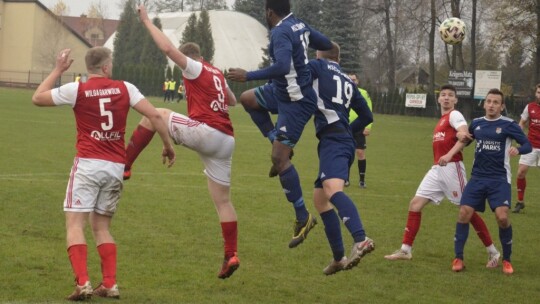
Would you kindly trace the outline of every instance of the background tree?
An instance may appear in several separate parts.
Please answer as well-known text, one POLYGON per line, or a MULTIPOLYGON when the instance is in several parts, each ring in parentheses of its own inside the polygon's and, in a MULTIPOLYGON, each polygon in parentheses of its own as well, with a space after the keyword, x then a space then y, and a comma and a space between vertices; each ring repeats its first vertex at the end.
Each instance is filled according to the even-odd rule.
POLYGON ((185 28, 182 34, 182 38, 180 42, 180 44, 182 44, 188 42, 194 42, 199 40, 199 38, 197 32, 197 17, 195 13, 192 13, 189 17, 185 28))
POLYGON ((212 30, 210 22, 210 18, 207 10, 203 9, 200 14, 196 29, 197 33, 198 40, 197 42, 201 49, 201 54, 207 62, 212 63, 215 51, 214 43, 212 35, 212 30))
POLYGON ((360 39, 356 25, 356 20, 358 17, 359 8, 358 1, 354 0, 326 0, 322 2, 322 11, 320 24, 321 26, 320 30, 329 38, 339 44, 341 49, 341 60, 340 64, 344 71, 348 73, 360 73, 361 69, 360 65, 361 55, 358 48, 360 39))
POLYGON ((236 0, 233 6, 233 10, 244 13, 254 18, 266 27, 267 25, 265 19, 264 0, 236 0))

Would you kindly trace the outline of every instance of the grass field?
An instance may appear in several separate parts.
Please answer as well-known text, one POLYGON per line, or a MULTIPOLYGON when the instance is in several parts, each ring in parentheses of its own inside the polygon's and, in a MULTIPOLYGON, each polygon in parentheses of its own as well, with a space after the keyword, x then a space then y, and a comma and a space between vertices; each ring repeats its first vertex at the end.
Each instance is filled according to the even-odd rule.
MULTIPOLYGON (((132 179, 125 184, 123 197, 113 223, 113 234, 118 245, 118 279, 123 303, 509 303, 538 303, 540 296, 539 274, 540 270, 540 217, 539 190, 540 172, 534 169, 529 171, 525 213, 511 216, 514 230, 513 277, 503 275, 501 269, 491 270, 485 268, 487 253, 473 232, 470 236, 465 251, 467 270, 461 273, 453 273, 450 269, 453 256, 453 238, 458 209, 446 201, 438 207, 428 206, 424 211, 422 227, 415 242, 412 261, 389 262, 382 257, 400 247, 408 203, 432 161, 431 133, 436 120, 411 117, 376 115, 372 135, 368 139, 367 189, 359 189, 356 165, 352 170, 352 186, 345 190, 357 204, 368 235, 375 240, 376 249, 354 269, 327 277, 321 271, 332 259, 321 220, 304 244, 292 250, 287 247, 292 231, 293 209, 285 199, 277 179, 268 178, 270 146, 261 136, 241 106, 230 109, 237 140, 233 167, 232 196, 239 218, 239 253, 242 267, 228 280, 216 279, 222 260, 222 241, 216 213, 207 191, 201 163, 192 151, 177 146, 177 164, 170 170, 161 165, 159 140, 155 139, 134 165, 132 179)), ((67 258, 62 201, 75 150, 75 129, 70 107, 40 108, 31 105, 32 91, 0 87, 0 303, 62 303, 73 287, 71 268, 67 258)), ((312 187, 317 171, 316 140, 311 123, 295 151, 294 162, 300 175, 308 208, 312 211, 312 187)), ((89 238, 89 271, 94 285, 100 282, 99 260, 93 241, 89 238)), ((488 211, 484 216, 496 245, 500 249, 494 215, 488 211)), ((129 118, 128 137, 137 123, 139 116, 134 110, 129 118)), ((465 162, 468 172, 472 165, 472 147, 466 149, 465 162)), ((185 103, 166 105, 185 114, 185 103)), ((159 97, 151 101, 157 106, 164 106, 159 97)), ((352 245, 350 237, 345 237, 347 249, 352 245)), ((513 159, 513 172, 517 170, 517 159, 513 159)), ((92 303, 111 302, 93 298, 92 303)))

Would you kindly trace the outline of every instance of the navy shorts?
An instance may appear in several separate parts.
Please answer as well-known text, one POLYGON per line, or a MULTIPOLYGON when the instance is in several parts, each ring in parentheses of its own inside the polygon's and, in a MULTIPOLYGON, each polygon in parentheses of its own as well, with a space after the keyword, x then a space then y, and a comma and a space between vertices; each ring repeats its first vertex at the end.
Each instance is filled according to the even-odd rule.
POLYGON ((316 188, 322 188, 322 182, 327 179, 333 178, 337 178, 345 180, 349 180, 349 168, 354 161, 355 153, 355 144, 354 140, 349 133, 345 133, 341 134, 327 134, 322 137, 321 138, 318 145, 319 167, 319 172, 314 184, 316 188))
POLYGON ((256 98, 257 103, 263 108, 273 114, 278 114, 278 105, 276 100, 273 94, 273 86, 270 82, 263 85, 255 88, 254 91, 256 98))
POLYGON ((492 211, 493 211, 498 207, 504 206, 511 207, 511 185, 505 180, 496 180, 484 179, 472 177, 465 187, 461 200, 460 205, 466 205, 471 207, 480 212, 485 212, 485 201, 487 200, 492 211))
POLYGON ((365 150, 367 147, 366 141, 366 137, 363 133, 363 130, 353 134, 356 145, 355 144, 356 149, 358 149, 365 150))

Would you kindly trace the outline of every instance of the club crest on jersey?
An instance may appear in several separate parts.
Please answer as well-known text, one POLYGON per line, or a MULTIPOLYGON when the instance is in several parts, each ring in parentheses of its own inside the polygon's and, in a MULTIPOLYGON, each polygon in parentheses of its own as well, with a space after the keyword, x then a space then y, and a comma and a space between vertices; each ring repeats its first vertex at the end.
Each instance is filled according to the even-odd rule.
POLYGON ((457 198, 458 196, 458 195, 457 191, 453 191, 452 193, 453 197, 457 198))
POLYGON ((495 132, 498 134, 499 134, 503 131, 502 130, 499 126, 498 129, 497 127, 495 132))

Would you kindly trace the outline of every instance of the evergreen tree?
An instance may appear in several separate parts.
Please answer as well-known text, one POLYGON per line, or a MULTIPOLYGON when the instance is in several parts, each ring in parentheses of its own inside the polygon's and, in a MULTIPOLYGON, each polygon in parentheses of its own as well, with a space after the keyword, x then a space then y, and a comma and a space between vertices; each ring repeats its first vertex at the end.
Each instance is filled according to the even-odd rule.
POLYGON ((198 43, 201 49, 201 54, 206 61, 211 63, 213 61, 213 57, 215 52, 214 41, 213 42, 212 32, 209 15, 207 10, 201 11, 197 25, 197 35, 199 39, 198 43))
MULTIPOLYGON (((135 0, 128 0, 120 17, 120 21, 117 30, 116 36, 114 40, 114 49, 113 64, 117 67, 124 67, 128 64, 133 62, 133 58, 132 54, 136 46, 130 41, 131 35, 131 30, 138 21, 133 8, 135 4, 135 0)), ((117 68, 113 70, 113 78, 119 79, 123 78, 123 70, 117 68)))
POLYGON ((265 10, 264 8, 265 4, 264 0, 236 0, 232 8, 236 11, 244 13, 254 18, 266 27, 267 25, 265 18, 265 10))
POLYGON ((360 38, 358 28, 358 21, 360 8, 357 0, 324 0, 322 4, 321 26, 320 30, 328 37, 340 45, 341 51, 341 60, 340 64, 344 71, 348 73, 361 73, 360 59, 361 55, 359 46, 360 42, 360 38))
POLYGON ((322 0, 297 0, 292 2, 292 10, 295 16, 301 19, 311 26, 318 30, 321 30, 321 26, 322 24, 321 20, 322 8, 322 0))
POLYGON ((172 71, 172 78, 177 84, 177 88, 182 78, 181 69, 180 70, 179 66, 175 65, 172 71))
POLYGON ((195 13, 192 13, 188 19, 186 26, 182 34, 182 38, 179 44, 183 44, 189 42, 194 42, 198 41, 197 32, 197 17, 195 13))
MULTIPOLYGON (((146 34, 144 36, 144 40, 140 60, 140 62, 151 65, 155 65, 159 67, 163 71, 167 63, 167 59, 165 54, 159 49, 149 33, 146 30, 146 34)), ((153 19, 153 23, 157 28, 162 29, 161 20, 157 17, 153 19)))

